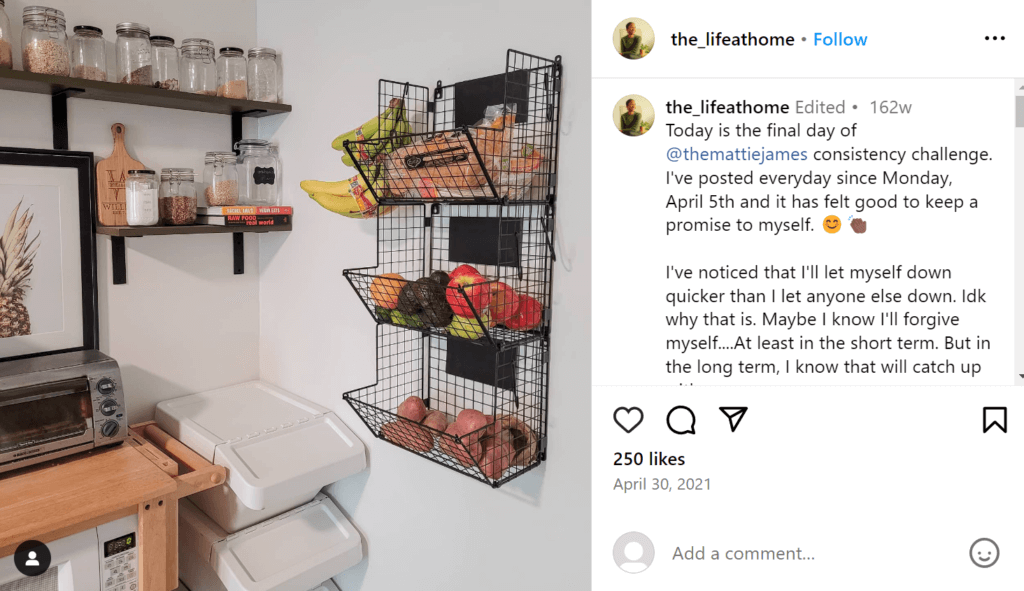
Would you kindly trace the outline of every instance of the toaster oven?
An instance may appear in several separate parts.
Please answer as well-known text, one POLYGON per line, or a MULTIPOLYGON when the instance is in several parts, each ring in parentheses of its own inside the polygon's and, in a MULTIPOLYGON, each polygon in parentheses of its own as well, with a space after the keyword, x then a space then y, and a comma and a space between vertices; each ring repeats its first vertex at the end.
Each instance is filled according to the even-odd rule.
POLYGON ((0 473, 99 447, 123 442, 127 435, 127 417, 119 368, 115 360, 94 349, 4 362, 0 362, 0 473))

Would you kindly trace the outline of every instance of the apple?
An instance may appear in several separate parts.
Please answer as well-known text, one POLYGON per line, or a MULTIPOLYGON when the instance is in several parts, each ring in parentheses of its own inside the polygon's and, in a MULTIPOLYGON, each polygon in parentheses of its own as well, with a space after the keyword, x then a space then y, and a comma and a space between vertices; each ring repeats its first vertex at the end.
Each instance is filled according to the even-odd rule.
POLYGON ((492 285, 491 299, 489 309, 492 320, 498 323, 504 323, 518 311, 520 298, 511 287, 504 283, 499 282, 492 285))
POLYGON ((519 307, 516 313, 504 323, 506 327, 515 330, 529 330, 539 326, 542 320, 543 307, 537 300, 530 296, 521 294, 519 307))
MULTIPOLYGON (((484 327, 474 318, 468 318, 460 316, 454 316, 451 323, 446 327, 450 334, 457 337, 470 340, 475 340, 481 338, 484 334, 484 327)), ((489 326, 491 326, 489 313, 485 310, 480 319, 489 326)))
POLYGON ((482 316, 487 309, 491 299, 491 285, 486 278, 478 274, 472 275, 464 274, 451 279, 446 290, 446 299, 456 316, 471 318, 475 317, 474 311, 482 316))
POLYGON ((455 268, 452 272, 448 274, 449 280, 454 279, 463 275, 480 275, 477 269, 468 264, 464 264, 455 268))

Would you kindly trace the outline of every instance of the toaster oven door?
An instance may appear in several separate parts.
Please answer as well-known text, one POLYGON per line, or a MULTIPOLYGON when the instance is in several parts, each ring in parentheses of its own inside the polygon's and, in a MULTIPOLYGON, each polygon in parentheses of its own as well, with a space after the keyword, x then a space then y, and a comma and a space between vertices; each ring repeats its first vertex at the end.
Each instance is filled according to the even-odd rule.
POLYGON ((73 379, 9 389, 0 392, 0 464, 87 444, 91 445, 94 441, 93 407, 88 379, 84 378, 73 379))

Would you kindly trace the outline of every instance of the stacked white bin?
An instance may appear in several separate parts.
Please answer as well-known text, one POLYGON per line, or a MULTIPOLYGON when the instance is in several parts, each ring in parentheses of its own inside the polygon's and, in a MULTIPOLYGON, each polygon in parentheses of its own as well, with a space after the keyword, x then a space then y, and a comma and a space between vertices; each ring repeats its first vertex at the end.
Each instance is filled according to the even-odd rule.
POLYGON ((306 591, 359 562, 363 557, 361 537, 330 498, 320 492, 322 487, 366 469, 365 447, 331 411, 263 382, 255 381, 163 402, 157 405, 156 420, 159 426, 212 463, 227 468, 226 484, 193 496, 180 504, 179 533, 180 578, 189 588, 210 591, 306 591))

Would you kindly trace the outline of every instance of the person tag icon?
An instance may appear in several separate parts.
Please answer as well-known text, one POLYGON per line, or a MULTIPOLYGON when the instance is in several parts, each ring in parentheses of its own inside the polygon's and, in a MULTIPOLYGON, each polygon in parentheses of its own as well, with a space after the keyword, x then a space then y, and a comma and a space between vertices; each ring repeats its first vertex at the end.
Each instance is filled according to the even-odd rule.
POLYGON ((49 569, 51 561, 51 555, 49 550, 46 545, 38 541, 30 540, 19 545, 14 554, 14 558, 15 566, 19 572, 26 576, 32 577, 40 575, 49 569))

